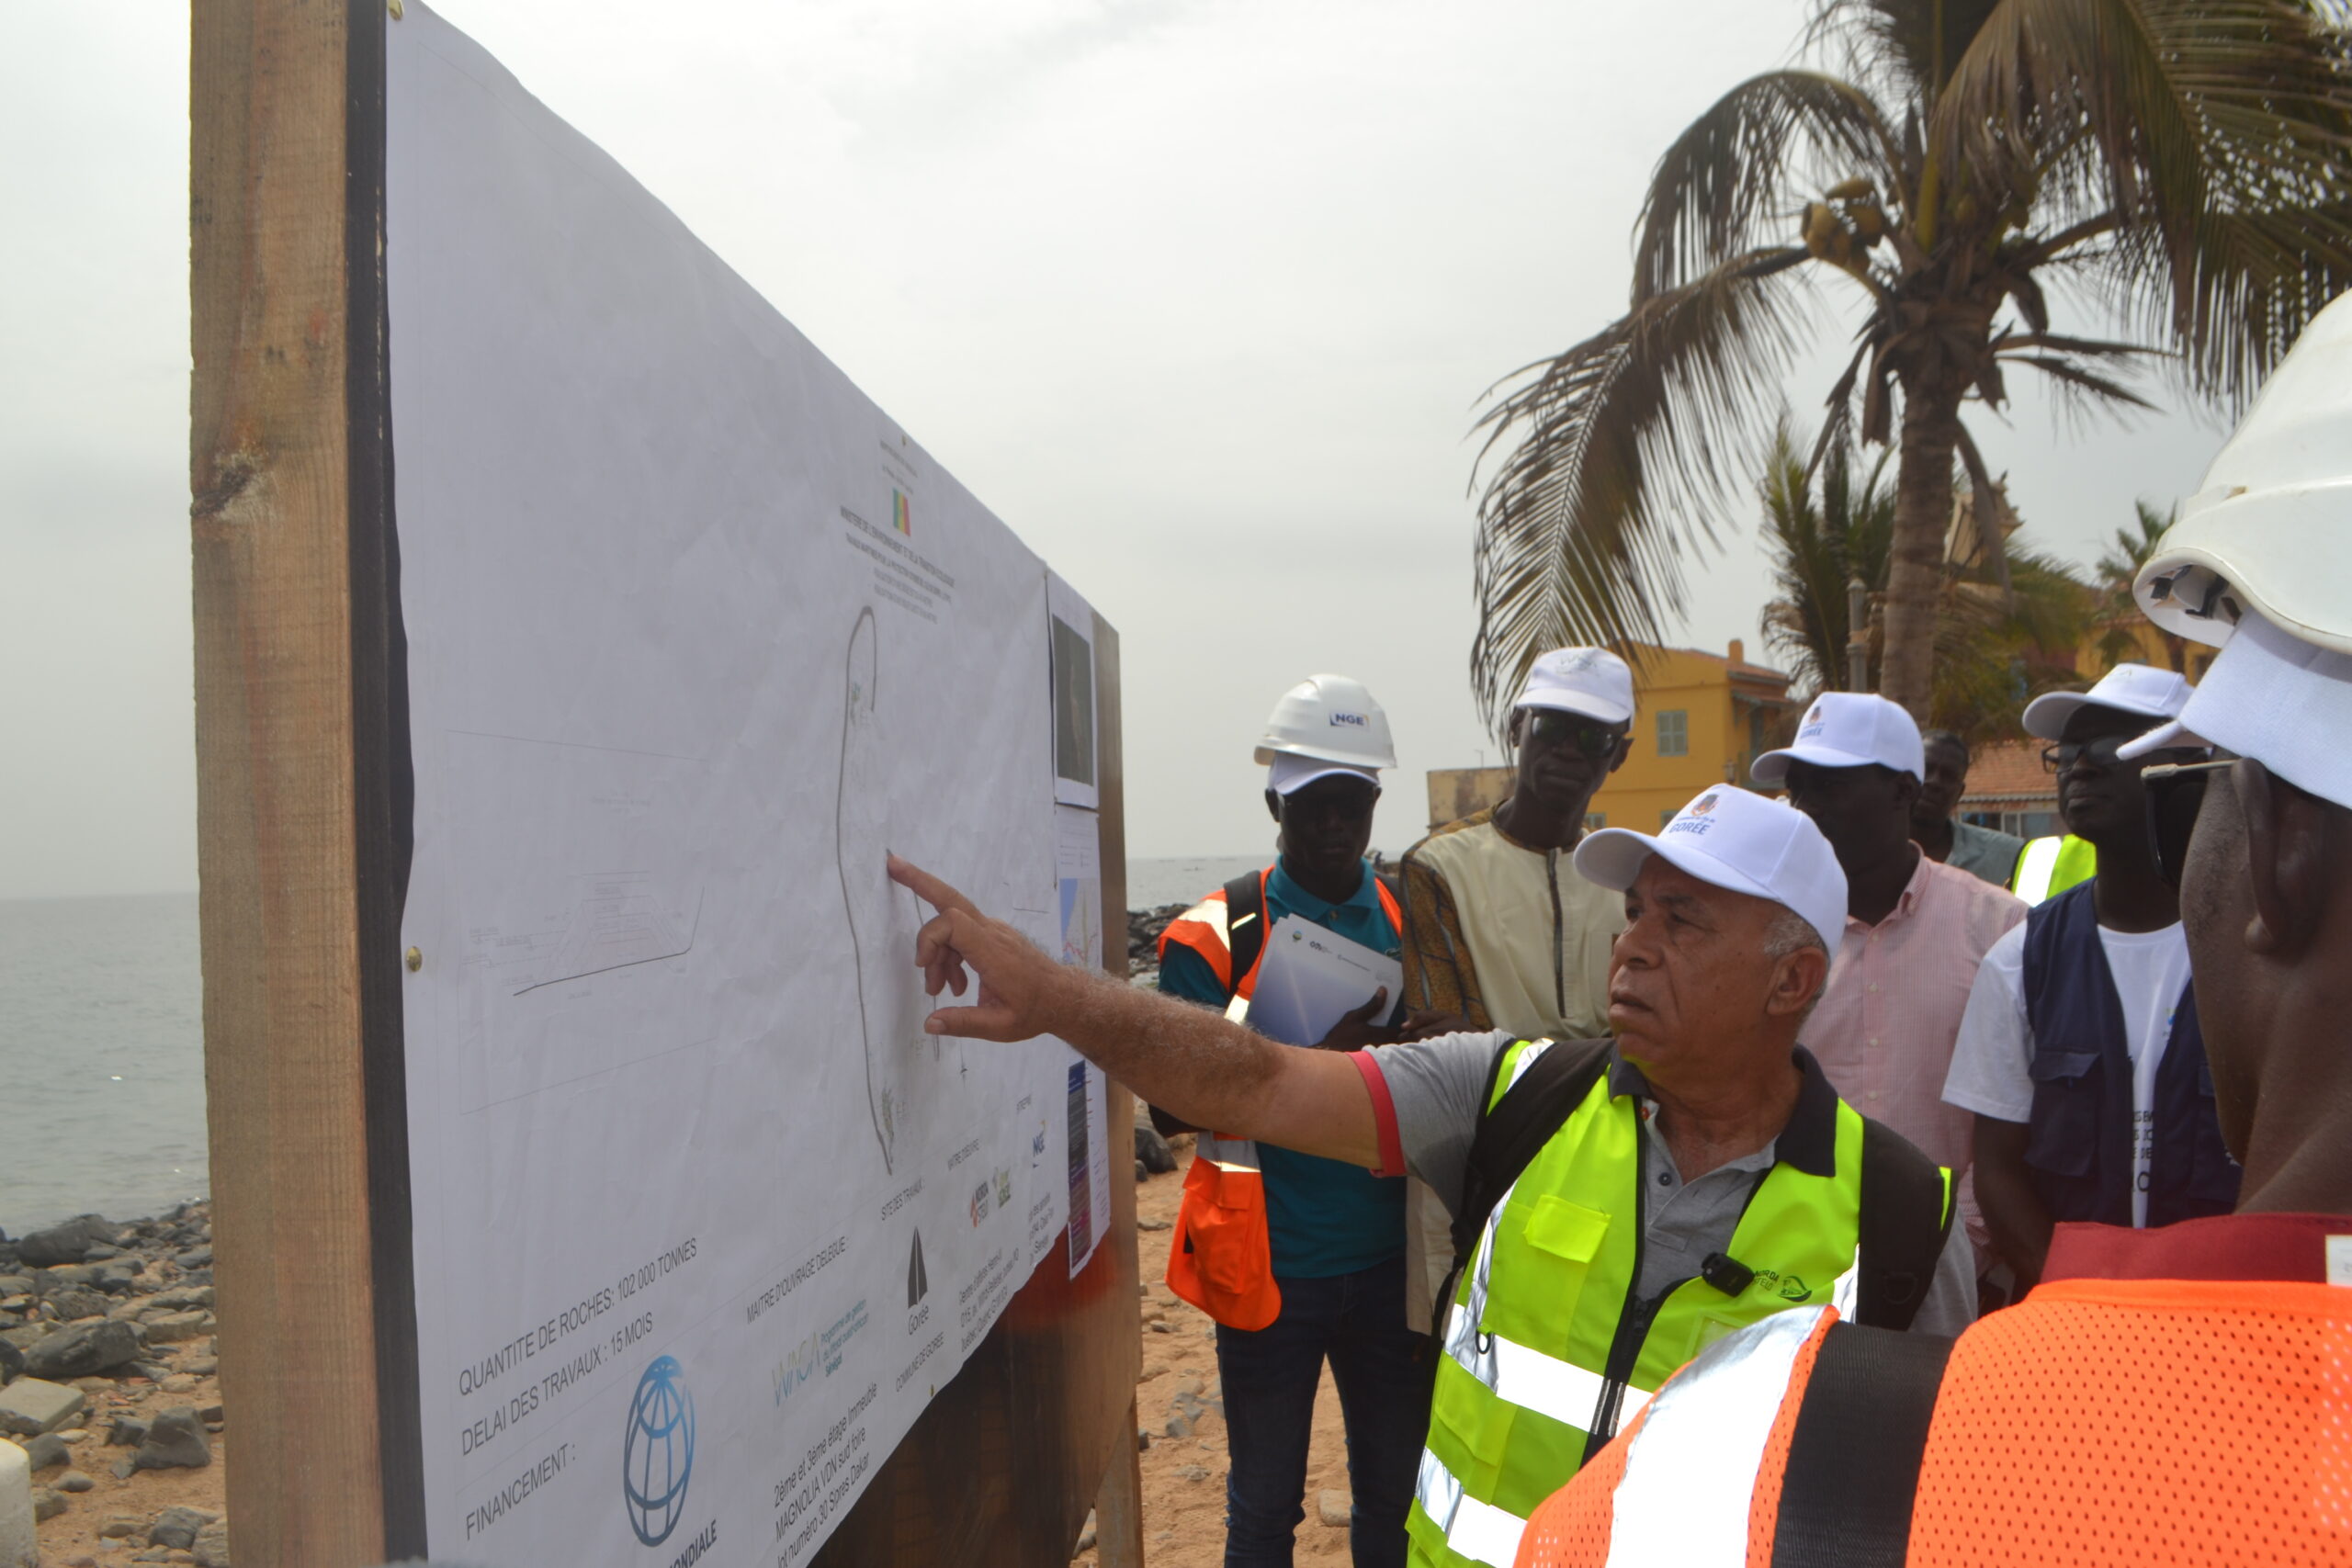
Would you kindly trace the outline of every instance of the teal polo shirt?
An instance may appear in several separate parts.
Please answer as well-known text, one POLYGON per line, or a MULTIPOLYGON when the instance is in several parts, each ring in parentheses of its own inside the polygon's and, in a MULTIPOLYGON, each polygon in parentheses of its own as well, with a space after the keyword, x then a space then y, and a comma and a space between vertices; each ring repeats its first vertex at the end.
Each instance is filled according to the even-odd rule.
MULTIPOLYGON (((1404 1252, 1404 1183, 1401 1178, 1376 1178, 1361 1167, 1260 1144, 1259 1149, 1266 1194, 1272 1264, 1276 1277, 1323 1278, 1365 1270, 1404 1252)), ((1368 867, 1351 898, 1334 905, 1306 891, 1277 863, 1267 881, 1267 927, 1292 913, 1392 958, 1400 953, 1400 935, 1383 908, 1368 867)), ((1171 944, 1166 951, 1158 983, 1161 992, 1223 1009, 1231 996, 1204 960, 1188 948, 1171 944)))

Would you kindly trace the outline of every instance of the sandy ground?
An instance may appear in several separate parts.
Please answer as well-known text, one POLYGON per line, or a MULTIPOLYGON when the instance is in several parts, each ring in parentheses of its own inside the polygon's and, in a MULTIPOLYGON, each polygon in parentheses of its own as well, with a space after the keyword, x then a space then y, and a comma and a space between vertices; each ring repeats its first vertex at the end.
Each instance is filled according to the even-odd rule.
MULTIPOLYGON (((207 1468, 140 1471, 124 1480, 114 1473, 113 1465, 131 1455, 131 1448, 107 1446, 106 1436, 116 1414, 144 1417, 184 1405, 200 1409, 220 1404, 217 1379, 207 1374, 183 1392, 165 1392, 143 1378, 79 1380, 90 1407, 73 1430, 85 1434, 78 1442, 70 1438, 70 1467, 89 1476, 96 1484, 90 1492, 66 1495, 65 1511, 38 1526, 41 1568, 63 1568, 85 1559, 102 1565, 124 1563, 149 1548, 144 1530, 164 1508, 178 1506, 224 1515, 227 1431, 210 1436, 213 1462, 207 1468), (98 1532, 110 1518, 133 1519, 141 1529, 128 1539, 101 1539, 98 1532)), ((193 1359, 205 1341, 157 1348, 156 1359, 166 1365, 193 1359)), ((35 1488, 54 1487, 65 1470, 49 1469, 34 1474, 35 1488)), ((192 1563, 192 1554, 177 1551, 164 1560, 192 1563)))
MULTIPOLYGON (((1211 1397, 1218 1392, 1212 1323, 1204 1314, 1175 1297, 1162 1281, 1170 1231, 1140 1231, 1144 1366, 1136 1392, 1138 1423, 1155 1436, 1141 1456, 1146 1560, 1155 1568, 1219 1568, 1224 1551, 1224 1483, 1227 1467, 1225 1420, 1212 1409, 1198 1418, 1190 1436, 1160 1437, 1182 1389, 1211 1397)), ((1343 1522, 1348 1485, 1341 1421, 1336 1391, 1327 1370, 1317 1398, 1304 1503, 1306 1517, 1297 1531, 1296 1562, 1347 1563, 1348 1529, 1320 1523, 1319 1494, 1330 1490, 1343 1522)), ((1174 1140, 1181 1168, 1172 1174, 1153 1177, 1137 1188, 1138 1224, 1172 1224, 1192 1152, 1189 1138, 1174 1140)), ((1097 1554, 1090 1549, 1074 1560, 1084 1568, 1097 1568, 1097 1554)))

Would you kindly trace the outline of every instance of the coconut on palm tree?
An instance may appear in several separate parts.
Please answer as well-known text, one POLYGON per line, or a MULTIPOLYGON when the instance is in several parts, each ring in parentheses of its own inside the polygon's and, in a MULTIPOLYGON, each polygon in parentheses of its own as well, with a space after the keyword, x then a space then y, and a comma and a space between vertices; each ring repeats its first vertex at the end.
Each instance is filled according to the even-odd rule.
POLYGON ((1770 71, 1738 85, 1690 126, 1657 164, 1636 231, 1632 310, 1592 338, 1505 381, 1483 419, 1474 680, 1489 713, 1538 651, 1564 642, 1659 641, 1681 604, 1685 552, 1707 539, 1726 483, 1744 479, 1815 316, 1811 279, 1855 290, 1862 321, 1814 456, 1853 435, 1896 454, 1881 690, 1924 719, 1929 716, 1942 549, 1958 465, 1978 494, 1998 495, 1962 416, 1967 404, 2004 405, 2010 373, 2030 370, 2094 410, 2148 406, 2133 373, 2163 363, 2191 395, 2225 404, 2242 400, 2321 306, 2352 282, 2352 68, 2342 0, 1817 0, 1808 40, 1824 67, 1770 71), (2112 322, 2108 337, 2059 331, 2047 299, 2053 283, 2112 322))

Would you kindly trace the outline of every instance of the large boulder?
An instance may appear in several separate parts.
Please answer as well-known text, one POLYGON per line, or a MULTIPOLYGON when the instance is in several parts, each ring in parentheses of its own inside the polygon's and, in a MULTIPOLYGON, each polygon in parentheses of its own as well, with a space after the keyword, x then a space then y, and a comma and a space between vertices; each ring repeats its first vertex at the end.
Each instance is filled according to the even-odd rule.
POLYGON ((110 1243, 119 1229, 99 1216, 89 1213, 27 1235, 16 1243, 16 1249, 22 1262, 38 1268, 82 1263, 94 1243, 110 1243))
POLYGON ((198 1533, 219 1517, 202 1510, 185 1506, 174 1506, 164 1509, 147 1532, 150 1545, 170 1549, 187 1550, 192 1547, 198 1533))
POLYGON ((211 1455, 208 1436, 194 1409, 179 1408, 162 1412, 153 1418, 145 1441, 141 1444, 130 1461, 136 1469, 199 1468, 211 1464, 211 1455))
POLYGON ((113 1319, 74 1325, 43 1338, 26 1351, 27 1371, 35 1378, 60 1380, 98 1375, 137 1360, 144 1350, 134 1325, 113 1319))
POLYGON ((79 1389, 26 1376, 0 1390, 0 1433, 30 1436, 61 1429, 86 1410, 86 1398, 79 1389))

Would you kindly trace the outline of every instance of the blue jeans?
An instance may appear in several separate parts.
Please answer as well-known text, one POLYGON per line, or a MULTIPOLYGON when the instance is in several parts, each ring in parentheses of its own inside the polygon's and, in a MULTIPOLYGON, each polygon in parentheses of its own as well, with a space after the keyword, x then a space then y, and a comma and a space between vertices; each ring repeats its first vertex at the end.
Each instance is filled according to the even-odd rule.
POLYGON ((1281 1278, 1281 1315, 1263 1331, 1216 1328, 1216 1345, 1229 1455, 1225 1568, 1290 1568, 1302 1505, 1315 1401, 1324 1361, 1329 1360, 1343 1415, 1352 1502, 1351 1548, 1355 1568, 1402 1568, 1408 1550, 1404 1526, 1427 1430, 1434 1364, 1425 1338, 1406 1327, 1401 1257, 1367 1270, 1328 1278, 1281 1278))

